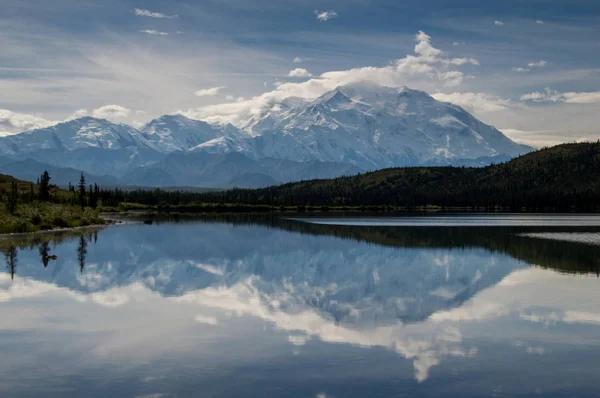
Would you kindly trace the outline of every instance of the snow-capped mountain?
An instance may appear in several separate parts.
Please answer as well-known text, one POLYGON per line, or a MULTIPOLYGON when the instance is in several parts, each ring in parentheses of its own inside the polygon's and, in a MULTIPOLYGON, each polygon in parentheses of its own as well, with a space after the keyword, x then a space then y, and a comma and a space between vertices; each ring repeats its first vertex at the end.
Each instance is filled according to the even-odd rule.
MULTIPOLYGON (((242 131, 231 125, 221 126, 213 126, 203 121, 190 119, 182 115, 165 115, 157 119, 153 120, 141 128, 141 134, 144 138, 160 151, 167 153, 178 151, 186 151, 198 146, 203 146, 207 149, 219 143, 234 139, 240 140, 247 137, 242 131)), ((223 148, 221 153, 225 153, 226 149, 223 148)))
POLYGON ((367 83, 341 86, 312 101, 289 98, 266 110, 253 116, 237 127, 231 125, 219 126, 177 115, 166 115, 152 121, 138 130, 130 126, 89 117, 69 121, 50 127, 0 138, 0 155, 15 161, 30 159, 56 167, 71 168, 93 174, 127 178, 128 183, 141 183, 129 177, 141 178, 147 186, 153 175, 161 176, 162 185, 168 181, 188 185, 199 185, 198 176, 219 175, 223 180, 211 179, 211 186, 230 186, 232 182, 244 181, 243 175, 254 174, 251 180, 268 184, 310 178, 314 176, 331 177, 352 172, 390 167, 424 165, 481 165, 507 160, 532 149, 515 143, 493 127, 483 123, 458 106, 438 101, 424 92, 405 88, 393 88, 367 83), (206 157, 200 154, 213 155, 241 154, 246 161, 234 156, 226 159, 228 172, 208 173, 206 157), (278 164, 277 160, 291 162, 286 170, 298 170, 299 175, 283 174, 265 165, 278 164), (174 169, 191 171, 172 178, 174 169), (295 163, 308 163, 310 167, 300 167, 295 163), (194 159, 200 159, 196 166, 189 161, 194 159), (173 167, 174 162, 182 162, 180 167, 173 167), (241 167, 244 162, 252 164, 241 167), (184 156, 189 153, 199 156, 184 156), (322 172, 315 172, 321 166, 322 172))
POLYGON ((94 148, 110 150, 117 150, 134 147, 158 150, 134 128, 128 125, 112 123, 106 120, 89 117, 85 117, 65 122, 49 127, 0 138, 0 151, 6 155, 18 155, 26 153, 33 153, 45 150, 70 151, 79 149, 94 148))
POLYGON ((391 88, 368 83, 361 83, 339 87, 310 102, 285 101, 280 105, 251 118, 243 126, 260 144, 254 146, 260 149, 260 156, 282 158, 299 161, 312 160, 351 163, 365 169, 428 164, 454 164, 466 159, 491 158, 499 156, 515 157, 532 149, 513 142, 498 130, 481 122, 458 106, 438 101, 424 92, 405 88, 391 88), (281 148, 294 148, 284 153, 281 148))

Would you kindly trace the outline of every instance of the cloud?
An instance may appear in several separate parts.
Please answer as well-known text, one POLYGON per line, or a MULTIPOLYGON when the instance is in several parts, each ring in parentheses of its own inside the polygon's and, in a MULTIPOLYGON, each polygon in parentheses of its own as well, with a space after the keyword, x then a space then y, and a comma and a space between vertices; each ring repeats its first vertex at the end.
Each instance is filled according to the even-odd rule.
POLYGON ((210 316, 206 316, 199 314, 194 317, 195 322, 200 323, 201 323, 213 326, 218 324, 218 320, 214 317, 210 316))
POLYGON ((543 25, 544 23, 544 21, 540 20, 536 20, 536 24, 538 24, 543 25))
POLYGON ((0 109, 0 134, 5 135, 47 127, 59 123, 56 121, 50 121, 36 115, 13 112, 6 109, 0 109))
POLYGON ((141 30, 138 32, 152 35, 163 36, 167 36, 168 34, 168 32, 164 32, 155 30, 141 30))
POLYGON ((497 26, 503 26, 504 24, 504 22, 497 20, 495 22, 494 20, 494 25, 497 26))
POLYGON ((67 121, 77 119, 85 116, 89 116, 90 112, 86 109, 78 109, 71 115, 67 118, 64 120, 67 121))
POLYGON ((339 15, 334 11, 333 10, 325 11, 321 12, 317 10, 314 11, 316 18, 320 21, 327 21, 330 19, 335 18, 339 15))
POLYGON ((537 62, 532 62, 528 64, 528 67, 533 68, 542 68, 548 65, 547 61, 541 60, 537 62))
POLYGON ((140 16, 155 18, 166 19, 173 19, 178 18, 178 15, 167 15, 162 13, 154 12, 144 9, 135 8, 134 11, 135 15, 140 16))
POLYGON ((303 68, 297 68, 290 71, 289 70, 288 76, 291 77, 311 77, 312 75, 309 71, 303 68))
POLYGON ((531 147, 540 148, 546 146, 554 146, 569 141, 573 141, 573 137, 566 137, 564 133, 550 130, 536 130, 532 131, 507 128, 499 128, 500 131, 512 140, 518 143, 533 146, 531 147))
POLYGON ((194 94, 199 97, 211 96, 215 96, 219 94, 221 90, 225 89, 227 87, 225 86, 217 86, 219 87, 214 87, 210 88, 197 90, 194 94))
POLYGON ((448 94, 440 93, 436 93, 432 94, 432 97, 439 101, 448 102, 461 106, 472 113, 495 112, 504 110, 514 105, 510 100, 482 93, 465 92, 467 93, 452 93, 448 94))
POLYGON ((542 92, 532 92, 521 96, 521 101, 546 102, 559 102, 573 104, 593 104, 600 103, 600 91, 594 92, 564 92, 564 93, 547 88, 542 92))
POLYGON ((523 73, 528 72, 535 68, 543 68, 547 66, 548 62, 544 60, 541 60, 537 62, 531 62, 527 64, 527 67, 519 67, 514 68, 512 69, 516 72, 523 73))
POLYGON ((241 102, 245 100, 245 98, 241 96, 237 97, 236 97, 232 95, 228 95, 224 98, 229 101, 241 102))
POLYGON ((126 108, 119 105, 108 105, 92 110, 92 116, 96 118, 106 119, 109 120, 113 120, 127 117, 131 112, 130 110, 126 108))
POLYGON ((414 48, 415 55, 409 55, 383 67, 369 66, 339 71, 330 71, 302 82, 289 82, 277 84, 275 90, 262 94, 241 102, 233 102, 211 105, 179 112, 189 117, 203 120, 213 123, 231 123, 235 125, 241 125, 251 116, 256 115, 289 97, 298 97, 304 99, 313 99, 338 86, 359 82, 370 82, 391 87, 398 87, 408 85, 415 88, 430 89, 439 85, 454 87, 463 83, 464 73, 453 69, 465 64, 478 65, 478 61, 473 58, 450 58, 443 51, 432 46, 430 36, 421 31, 415 36, 416 44, 414 48))
POLYGON ((302 63, 303 61, 303 59, 299 57, 296 57, 293 59, 293 63, 302 63))

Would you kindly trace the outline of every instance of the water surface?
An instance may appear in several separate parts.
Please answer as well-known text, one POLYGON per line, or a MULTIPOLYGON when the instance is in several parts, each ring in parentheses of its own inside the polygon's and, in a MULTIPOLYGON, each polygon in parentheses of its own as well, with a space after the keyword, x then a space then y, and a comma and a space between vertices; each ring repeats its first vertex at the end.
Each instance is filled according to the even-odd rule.
MULTIPOLYGON (((428 218, 423 225, 380 219, 377 225, 363 220, 329 219, 329 224, 262 216, 219 216, 184 222, 160 222, 154 225, 125 225, 111 228, 0 240, 7 265, 0 277, 0 397, 77 397, 81 396, 148 397, 261 397, 560 396, 599 396, 600 367, 600 247, 576 237, 599 233, 597 224, 569 218, 530 216, 537 221, 518 226, 512 221, 481 227, 471 215, 469 221, 428 218), (572 239, 550 239, 545 234, 569 235, 572 239)), ((489 215, 480 224, 489 225, 489 215)))

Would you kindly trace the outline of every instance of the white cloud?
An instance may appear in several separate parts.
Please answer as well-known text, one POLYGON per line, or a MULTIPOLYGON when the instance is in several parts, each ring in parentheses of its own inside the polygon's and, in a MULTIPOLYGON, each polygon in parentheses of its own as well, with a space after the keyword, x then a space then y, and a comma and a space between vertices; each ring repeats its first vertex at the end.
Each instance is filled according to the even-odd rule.
POLYGON ((541 60, 537 62, 532 62, 528 64, 528 67, 533 68, 542 68, 548 65, 547 61, 541 60))
POLYGON ((303 61, 303 59, 299 57, 296 57, 293 59, 293 63, 302 63, 303 61))
POLYGON ((89 116, 90 112, 86 109, 79 109, 77 110, 64 121, 67 121, 77 119, 82 117, 89 116))
POLYGON ((454 41, 452 45, 455 46, 461 46, 467 44, 463 41, 454 41))
POLYGON ((503 26, 504 24, 504 22, 497 20, 493 22, 495 23, 494 24, 497 26, 503 26))
POLYGON ((532 69, 537 68, 543 68, 548 65, 548 62, 544 60, 542 60, 535 62, 531 62, 527 64, 527 67, 519 67, 513 68, 513 71, 521 73, 530 72, 532 69))
POLYGON ((309 71, 303 68, 297 68, 288 72, 288 76, 291 77, 311 77, 312 75, 309 71))
POLYGON ((334 11, 333 10, 325 11, 321 12, 317 10, 315 10, 315 14, 317 19, 320 21, 327 21, 330 19, 335 18, 339 15, 334 11))
POLYGON ((450 58, 443 51, 432 46, 430 36, 421 31, 414 37, 417 43, 414 48, 415 55, 408 55, 387 66, 381 67, 369 66, 339 71, 332 71, 302 82, 294 82, 278 83, 274 90, 241 102, 232 102, 206 106, 179 112, 189 117, 200 119, 213 123, 230 123, 240 125, 251 116, 258 114, 263 110, 272 108, 275 104, 289 97, 297 97, 305 99, 313 99, 338 86, 364 81, 392 87, 398 87, 406 85, 432 91, 439 85, 453 87, 460 85, 464 79, 463 73, 453 69, 466 63, 477 66, 478 62, 475 58, 450 58))
POLYGON ((594 92, 564 92, 564 93, 547 88, 542 92, 532 92, 521 96, 521 101, 546 102, 559 102, 573 104, 593 104, 600 103, 600 91, 594 92))
POLYGON ((218 324, 218 320, 214 317, 213 316, 209 316, 199 315, 201 314, 194 316, 194 320, 198 323, 201 323, 213 326, 218 324))
POLYGON ((0 135, 5 135, 47 127, 59 123, 56 121, 47 120, 40 116, 15 112, 5 109, 0 109, 0 135))
POLYGON ((543 25, 544 23, 544 21, 540 20, 536 20, 536 24, 538 24, 543 25))
POLYGON ((217 86, 219 87, 214 87, 210 88, 197 90, 194 94, 199 97, 211 96, 215 96, 219 94, 221 90, 225 89, 227 87, 225 86, 217 86))
POLYGON ((96 118, 106 119, 111 121, 113 120, 127 117, 131 112, 130 110, 126 108, 119 105, 113 105, 108 105, 92 110, 92 116, 96 118))
POLYGON ((508 128, 500 128, 499 130, 512 140, 518 143, 532 146, 533 147, 540 148, 546 146, 554 146, 569 141, 573 141, 573 137, 566 137, 564 133, 550 130, 539 130, 531 131, 508 128))
POLYGON ((162 36, 167 36, 168 34, 168 32, 164 32, 155 30, 141 30, 138 32, 151 35, 162 36))
POLYGON ((442 93, 436 93, 432 94, 432 97, 439 101, 448 102, 461 106, 472 113, 491 112, 495 112, 505 110, 505 109, 514 105, 510 100, 482 93, 465 92, 467 93, 452 93, 448 94, 442 93))
POLYGON ((135 8, 134 11, 135 15, 140 16, 155 18, 166 19, 173 19, 178 18, 178 15, 167 15, 162 13, 149 11, 150 10, 135 8))

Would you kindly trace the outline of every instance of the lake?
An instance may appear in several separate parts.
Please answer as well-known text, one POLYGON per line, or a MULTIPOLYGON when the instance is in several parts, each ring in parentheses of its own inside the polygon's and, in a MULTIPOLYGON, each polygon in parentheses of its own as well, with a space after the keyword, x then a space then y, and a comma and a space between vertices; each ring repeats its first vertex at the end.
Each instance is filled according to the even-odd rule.
POLYGON ((522 396, 567 397, 600 396, 600 216, 497 215, 405 217, 312 217, 261 215, 215 215, 198 219, 158 220, 152 226, 135 223, 104 228, 0 239, 5 262, 0 278, 0 397, 305 397, 309 398, 522 396))

